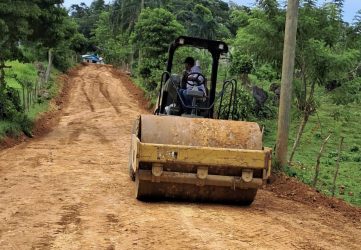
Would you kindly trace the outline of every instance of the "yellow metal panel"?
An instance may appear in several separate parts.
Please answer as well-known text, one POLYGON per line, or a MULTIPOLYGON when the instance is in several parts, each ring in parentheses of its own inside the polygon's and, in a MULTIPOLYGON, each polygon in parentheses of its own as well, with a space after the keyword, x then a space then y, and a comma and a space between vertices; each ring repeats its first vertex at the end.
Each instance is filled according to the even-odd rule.
POLYGON ((248 150, 240 149, 218 148, 187 146, 169 145, 145 143, 139 142, 138 149, 139 147, 139 162, 177 163, 182 164, 217 166, 221 166, 240 167, 254 169, 261 169, 268 168, 270 155, 270 150, 248 150))
MULTIPOLYGON (((215 186, 222 186, 231 188, 235 189, 236 188, 260 188, 263 184, 263 180, 260 178, 253 178, 250 182, 246 182, 239 178, 232 176, 209 175, 203 180, 198 178, 197 174, 192 173, 165 172, 159 177, 159 181, 162 182, 189 184, 199 185, 202 180, 204 185, 215 186)), ((150 170, 139 170, 139 179, 154 182, 154 177, 150 170)))
POLYGON ((269 156, 268 165, 267 174, 266 178, 269 178, 271 174, 272 160, 272 149, 270 148, 266 148, 264 149, 269 151, 270 158, 269 156))
POLYGON ((132 163, 132 167, 134 171, 135 172, 136 172, 139 166, 139 148, 140 142, 138 137, 134 134, 132 134, 131 139, 131 147, 130 158, 132 163))

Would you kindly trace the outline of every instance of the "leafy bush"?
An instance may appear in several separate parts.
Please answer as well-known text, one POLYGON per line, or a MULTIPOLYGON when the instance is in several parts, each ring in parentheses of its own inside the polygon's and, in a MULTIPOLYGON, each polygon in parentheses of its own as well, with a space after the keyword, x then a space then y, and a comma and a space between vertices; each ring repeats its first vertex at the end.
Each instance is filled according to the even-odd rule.
MULTIPOLYGON (((345 152, 341 152, 340 161, 341 162, 349 161, 350 160, 352 156, 349 154, 345 152)), ((337 161, 338 157, 338 152, 334 151, 330 152, 329 151, 328 158, 331 159, 335 161, 337 161)))
POLYGON ((21 100, 19 94, 19 93, 16 89, 11 87, 7 87, 6 90, 6 96, 9 101, 13 104, 16 111, 18 112, 22 112, 23 110, 23 108, 21 104, 21 100))
POLYGON ((5 133, 9 135, 17 135, 18 131, 23 131, 27 136, 31 136, 31 131, 33 123, 27 116, 24 112, 19 95, 17 90, 13 88, 7 86, 4 91, 0 93, 0 119, 9 121, 11 125, 5 127, 5 133))
POLYGON ((152 72, 151 71, 149 67, 142 67, 141 69, 140 67, 139 74, 143 79, 149 78, 150 77, 152 72))
POLYGON ((33 121, 30 120, 26 114, 22 113, 16 113, 12 120, 17 124, 20 126, 20 130, 24 132, 24 134, 28 136, 28 137, 32 137, 32 133, 31 131, 33 127, 33 121))
POLYGON ((162 69, 160 69, 159 64, 151 59, 145 58, 147 59, 142 60, 141 64, 139 68, 139 76, 143 79, 144 83, 143 85, 145 89, 149 94, 151 98, 155 97, 156 95, 155 91, 161 78, 162 73, 162 69))
POLYGON ((346 105, 352 103, 360 103, 361 101, 361 78, 356 78, 352 80, 342 83, 341 87, 337 88, 333 93, 331 97, 333 103, 337 105, 346 105))
POLYGON ((341 105, 336 108, 333 109, 331 113, 331 118, 332 116, 334 120, 340 122, 348 122, 350 120, 351 116, 350 112, 347 111, 343 105, 341 105))
POLYGON ((328 157, 329 158, 333 158, 338 156, 338 153, 335 151, 331 151, 333 152, 329 152, 328 157))
POLYGON ((72 67, 73 63, 71 60, 72 56, 72 51, 71 51, 67 48, 64 46, 60 46, 60 47, 55 50, 57 51, 54 51, 53 60, 54 66, 61 71, 65 72, 65 71, 71 67, 72 67))
POLYGON ((260 81, 261 80, 266 80, 270 82, 271 82, 276 79, 278 79, 278 77, 277 73, 270 64, 264 64, 257 68, 255 69, 254 73, 260 81))
POLYGON ((361 156, 357 156, 353 158, 353 161, 356 162, 361 162, 361 156))
POLYGON ((297 172, 292 168, 287 166, 287 167, 284 168, 284 171, 288 176, 295 177, 297 176, 297 172))
MULTIPOLYGON (((231 111, 234 110, 233 115, 233 119, 238 120, 247 120, 251 117, 253 113, 254 101, 250 93, 242 87, 238 87, 236 94, 236 99, 234 107, 232 105, 231 111)), ((221 107, 220 118, 225 119, 227 108, 228 107, 224 107, 223 110, 221 107)), ((224 103, 229 103, 229 101, 230 95, 226 96, 225 97, 224 103)))
POLYGON ((322 136, 321 132, 318 131, 314 133, 314 137, 318 139, 321 139, 322 137, 322 136))
POLYGON ((254 67, 253 62, 250 56, 242 54, 242 53, 238 51, 232 56, 231 60, 230 73, 234 75, 245 74, 249 74, 253 71, 254 67))
POLYGON ((359 152, 359 147, 355 145, 353 145, 350 149, 351 152, 359 152))
POLYGON ((11 119, 19 112, 23 112, 23 109, 21 105, 21 101, 17 90, 13 88, 9 87, 6 87, 4 91, 0 93, 0 119, 11 119))

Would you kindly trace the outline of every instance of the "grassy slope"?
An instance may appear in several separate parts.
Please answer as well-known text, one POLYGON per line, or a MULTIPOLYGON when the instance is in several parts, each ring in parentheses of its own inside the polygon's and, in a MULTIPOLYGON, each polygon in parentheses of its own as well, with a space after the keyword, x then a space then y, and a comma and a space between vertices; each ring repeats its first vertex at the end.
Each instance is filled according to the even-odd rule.
MULTIPOLYGON (((23 63, 17 61, 13 61, 6 64, 13 67, 6 72, 9 74, 16 74, 19 79, 26 79, 32 82, 36 82, 37 78, 37 72, 33 64, 23 63)), ((10 132, 11 134, 16 135, 20 133, 19 128, 14 122, 0 120, 0 139, 8 133, 10 132)), ((48 110, 48 101, 42 102, 44 103, 36 104, 32 105, 30 109, 27 113, 28 117, 34 120, 37 116, 39 114, 48 110)), ((56 84, 53 84, 55 77, 59 72, 55 68, 52 71, 51 87, 49 91, 51 95, 56 94, 58 90, 56 84)), ((18 89, 22 94, 22 88, 20 84, 13 78, 7 76, 6 79, 8 86, 18 89)))
MULTIPOLYGON (((332 185, 336 162, 340 138, 341 135, 345 137, 340 165, 340 170, 336 185, 336 196, 356 205, 361 206, 361 168, 361 136, 359 132, 361 129, 361 111, 358 104, 353 104, 346 107, 342 107, 332 104, 329 93, 320 88, 317 89, 316 98, 321 105, 318 110, 318 118, 316 114, 311 117, 307 125, 300 144, 294 158, 294 163, 289 172, 308 184, 312 183, 314 174, 317 156, 324 138, 330 133, 332 134, 325 148, 321 159, 319 179, 318 184, 316 188, 327 195, 331 195, 332 185), (347 122, 343 119, 336 121, 332 115, 336 110, 340 110, 342 114, 348 117, 347 122), (359 152, 351 152, 354 147, 359 147, 359 152), (340 188, 344 187, 344 194, 340 194, 340 188)), ((274 147, 276 138, 277 128, 277 119, 261 122, 266 126, 265 143, 267 146, 274 147)), ((291 149, 298 129, 298 118, 294 116, 292 120, 289 143, 289 153, 291 149)))

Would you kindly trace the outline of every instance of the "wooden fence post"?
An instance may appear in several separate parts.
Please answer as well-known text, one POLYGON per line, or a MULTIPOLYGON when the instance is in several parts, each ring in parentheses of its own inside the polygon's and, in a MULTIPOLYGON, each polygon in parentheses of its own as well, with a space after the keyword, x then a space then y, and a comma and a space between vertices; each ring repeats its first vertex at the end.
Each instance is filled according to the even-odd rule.
POLYGON ((333 181, 332 192, 332 196, 334 196, 336 187, 336 182, 339 170, 339 165, 341 154, 343 141, 344 139, 345 138, 341 136, 338 152, 338 156, 336 165, 336 169, 333 181))
POLYGON ((330 133, 328 136, 323 142, 318 155, 316 163, 315 171, 315 175, 314 177, 312 186, 315 187, 316 187, 318 179, 319 172, 320 168, 319 169, 320 163, 320 159, 322 155, 324 148, 331 135, 330 133))

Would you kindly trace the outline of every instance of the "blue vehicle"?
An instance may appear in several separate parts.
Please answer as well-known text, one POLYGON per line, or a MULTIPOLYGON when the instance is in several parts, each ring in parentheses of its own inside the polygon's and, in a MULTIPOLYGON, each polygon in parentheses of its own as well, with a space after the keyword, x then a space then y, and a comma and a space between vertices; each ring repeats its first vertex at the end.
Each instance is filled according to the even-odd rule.
POLYGON ((102 64, 104 63, 103 58, 99 56, 96 54, 85 54, 87 55, 82 55, 82 61, 85 62, 91 63, 102 64))

